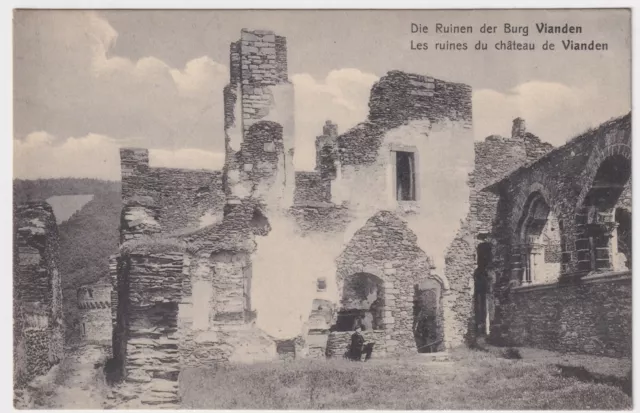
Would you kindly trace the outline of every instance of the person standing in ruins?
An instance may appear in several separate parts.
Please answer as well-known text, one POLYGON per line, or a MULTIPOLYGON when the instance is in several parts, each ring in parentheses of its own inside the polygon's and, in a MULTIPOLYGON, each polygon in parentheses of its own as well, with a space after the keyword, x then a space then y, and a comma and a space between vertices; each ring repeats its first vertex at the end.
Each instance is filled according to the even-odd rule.
POLYGON ((352 334, 351 339, 350 347, 348 353, 348 358, 353 361, 360 361, 362 356, 363 348, 365 343, 365 339, 361 333, 362 329, 360 325, 358 324, 355 329, 355 332, 352 334))

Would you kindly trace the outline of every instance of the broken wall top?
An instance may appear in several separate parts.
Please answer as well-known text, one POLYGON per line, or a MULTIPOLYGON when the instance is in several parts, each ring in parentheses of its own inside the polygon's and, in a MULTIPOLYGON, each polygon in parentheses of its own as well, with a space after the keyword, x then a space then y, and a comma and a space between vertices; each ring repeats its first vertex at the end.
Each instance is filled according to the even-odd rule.
POLYGON ((120 151, 122 170, 122 198, 124 206, 123 225, 124 231, 136 232, 136 226, 150 223, 141 222, 147 219, 157 226, 157 233, 167 233, 187 229, 194 229, 200 227, 204 216, 221 213, 225 198, 222 188, 222 172, 209 170, 192 170, 172 168, 149 168, 148 149, 124 148, 120 151))
POLYGON ((576 195, 583 190, 583 183, 579 179, 596 150, 602 149, 614 142, 624 142, 629 146, 631 142, 631 113, 609 121, 570 140, 565 144, 557 148, 548 151, 532 163, 526 163, 497 180, 485 186, 483 191, 498 193, 504 186, 516 183, 535 173, 539 174, 553 170, 567 177, 571 177, 572 185, 563 185, 564 193, 576 195))
POLYGON ((465 84, 448 82, 430 77, 398 71, 390 71, 377 82, 372 88, 369 103, 369 113, 368 120, 351 129, 337 138, 341 163, 344 165, 368 163, 374 162, 385 132, 415 120, 428 120, 433 124, 441 122, 458 123, 467 129, 472 127, 472 114, 471 87, 465 84))

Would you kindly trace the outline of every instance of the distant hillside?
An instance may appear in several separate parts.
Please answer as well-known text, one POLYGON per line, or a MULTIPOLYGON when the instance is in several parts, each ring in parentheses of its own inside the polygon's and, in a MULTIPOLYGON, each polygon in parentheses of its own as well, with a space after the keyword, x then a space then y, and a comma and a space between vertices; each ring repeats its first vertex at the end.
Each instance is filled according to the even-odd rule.
POLYGON ((92 283, 108 275, 108 257, 118 251, 119 233, 118 233, 121 204, 120 183, 90 179, 65 178, 28 181, 14 180, 14 202, 18 203, 30 200, 45 200, 53 196, 70 195, 93 195, 93 198, 59 225, 60 247, 60 270, 63 292, 65 319, 68 340, 77 337, 76 296, 77 288, 84 284, 92 283))
POLYGON ((52 206, 56 219, 57 224, 59 225, 63 222, 68 220, 72 215, 78 211, 94 198, 94 195, 90 194, 91 195, 57 195, 47 198, 46 201, 52 206))
POLYGON ((119 233, 118 228, 121 209, 121 196, 119 192, 109 192, 102 194, 98 194, 82 208, 59 226, 60 238, 60 251, 62 283, 65 308, 65 318, 69 338, 74 336, 75 328, 76 316, 76 291, 81 285, 95 282, 101 278, 108 277, 108 257, 118 251, 119 233))
POLYGON ((113 192, 120 192, 121 187, 120 182, 85 178, 60 178, 56 179, 48 179, 28 180, 14 179, 14 202, 19 203, 30 201, 45 200, 53 196, 68 195, 87 195, 91 194, 95 195, 113 192))

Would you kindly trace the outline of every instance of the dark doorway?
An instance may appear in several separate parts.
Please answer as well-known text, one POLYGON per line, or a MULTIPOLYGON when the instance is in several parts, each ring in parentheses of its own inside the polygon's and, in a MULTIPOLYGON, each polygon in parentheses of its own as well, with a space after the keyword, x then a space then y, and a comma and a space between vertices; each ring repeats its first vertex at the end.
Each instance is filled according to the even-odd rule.
POLYGON ((489 296, 490 280, 488 272, 488 268, 491 262, 492 258, 491 244, 487 242, 483 242, 478 245, 477 250, 477 268, 474 274, 474 307, 476 331, 476 336, 486 336, 489 332, 489 315, 488 300, 489 296))
POLYGON ((414 336, 416 343, 417 349, 419 353, 430 353, 440 351, 444 349, 443 335, 442 308, 442 289, 440 283, 433 279, 427 279, 414 286, 414 336))

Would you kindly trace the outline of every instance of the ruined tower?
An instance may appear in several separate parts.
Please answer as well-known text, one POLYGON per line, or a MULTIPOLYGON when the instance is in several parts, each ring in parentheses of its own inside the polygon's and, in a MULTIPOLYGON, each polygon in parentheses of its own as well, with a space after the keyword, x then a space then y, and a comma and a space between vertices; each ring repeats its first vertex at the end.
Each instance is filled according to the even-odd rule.
POLYGON ((111 296, 112 286, 110 280, 106 279, 102 279, 95 283, 81 286, 77 291, 77 304, 80 321, 79 329, 81 338, 85 341, 99 343, 109 343, 112 339, 111 312, 111 296))
POLYGON ((286 39, 270 31, 242 29, 240 40, 230 45, 230 83, 224 88, 225 120, 225 144, 226 152, 224 185, 228 204, 234 204, 246 199, 258 200, 272 207, 278 206, 285 207, 291 205, 293 199, 294 181, 293 159, 294 151, 293 87, 288 79, 286 39))

